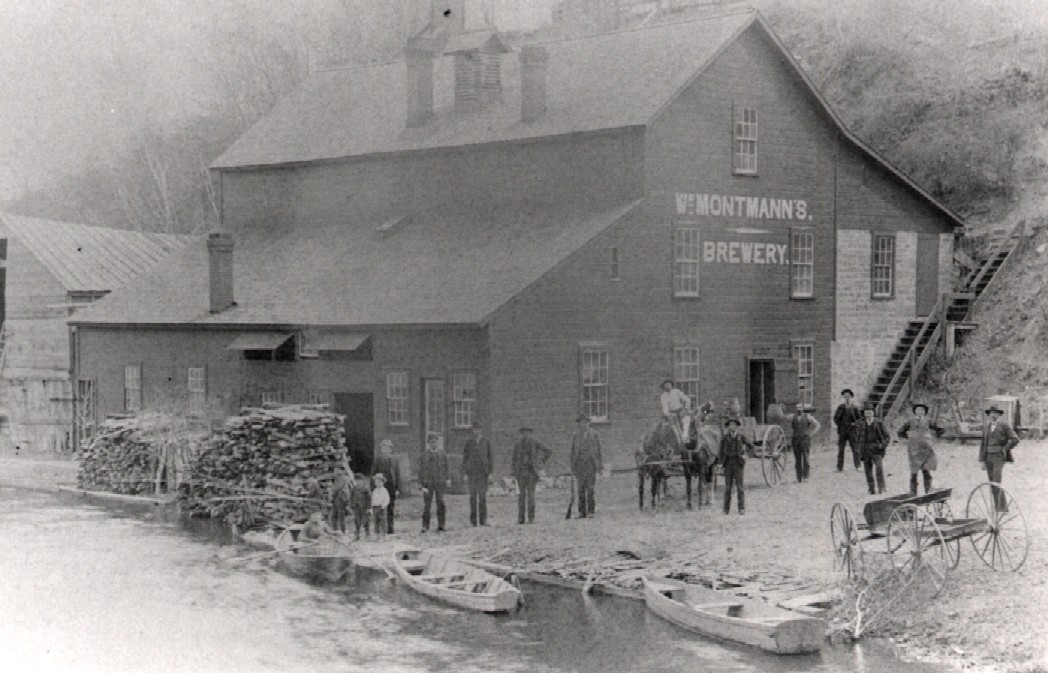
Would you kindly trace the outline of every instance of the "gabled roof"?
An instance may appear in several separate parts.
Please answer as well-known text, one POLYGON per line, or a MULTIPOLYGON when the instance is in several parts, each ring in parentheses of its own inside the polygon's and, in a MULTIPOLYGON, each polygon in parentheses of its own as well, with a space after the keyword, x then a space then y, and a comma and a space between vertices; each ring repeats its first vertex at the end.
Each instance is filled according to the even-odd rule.
POLYGON ((172 254, 186 247, 195 237, 142 232, 104 228, 0 213, 0 221, 13 237, 17 237, 63 286, 68 291, 103 292, 120 288, 137 276, 155 266, 172 254))
POLYGON ((73 324, 121 324, 267 326, 482 325, 490 315, 636 206, 638 201, 598 208, 574 207, 555 211, 538 207, 532 212, 510 209, 481 212, 428 212, 385 237, 376 231, 383 220, 329 223, 273 234, 269 232, 239 235, 234 244, 234 298, 237 305, 219 314, 209 314, 208 255, 204 241, 195 242, 175 258, 126 287, 78 311, 69 322, 73 324))
POLYGON ((402 61, 361 68, 333 70, 315 74, 246 133, 213 163, 214 168, 256 167, 533 138, 648 124, 653 115, 711 58, 754 20, 755 12, 744 11, 662 26, 543 43, 549 54, 547 77, 547 111, 537 121, 521 122, 519 59, 512 55, 502 56, 503 101, 471 112, 453 112, 453 57, 437 57, 434 67, 434 118, 425 125, 407 128, 406 62, 402 61))

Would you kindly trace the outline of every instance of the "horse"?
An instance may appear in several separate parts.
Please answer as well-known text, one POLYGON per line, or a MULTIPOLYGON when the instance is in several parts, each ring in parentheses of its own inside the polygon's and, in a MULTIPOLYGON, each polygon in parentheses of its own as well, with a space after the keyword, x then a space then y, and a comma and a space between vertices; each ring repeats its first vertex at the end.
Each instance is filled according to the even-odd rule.
POLYGON ((711 467, 719 451, 719 431, 710 426, 699 426, 694 415, 688 414, 681 417, 681 427, 679 431, 668 419, 661 419, 645 437, 637 454, 639 508, 643 509, 645 476, 651 480, 651 507, 656 507, 660 495, 664 498, 668 474, 664 463, 675 462, 681 465, 686 487, 687 508, 692 509, 692 480, 696 480, 699 505, 710 503, 710 497, 705 488, 711 480, 712 472, 711 467))
POLYGON ((664 419, 655 424, 652 430, 645 434, 635 456, 638 469, 638 484, 639 508, 643 511, 644 499, 644 486, 646 477, 651 480, 651 507, 655 508, 660 495, 664 498, 666 489, 667 473, 664 463, 671 461, 674 457, 674 448, 679 441, 673 427, 664 419))

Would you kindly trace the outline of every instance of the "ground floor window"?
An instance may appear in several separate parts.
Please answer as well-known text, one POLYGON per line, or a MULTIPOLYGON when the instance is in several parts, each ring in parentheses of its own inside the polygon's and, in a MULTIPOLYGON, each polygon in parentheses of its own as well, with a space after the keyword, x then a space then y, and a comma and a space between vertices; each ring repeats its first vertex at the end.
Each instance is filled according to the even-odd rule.
POLYGON ((142 406, 142 391, 141 387, 142 369, 142 364, 125 365, 124 376, 124 389, 125 411, 132 412, 141 410, 142 406))
POLYGON ((814 367, 814 344, 799 344, 792 347, 793 356, 798 366, 798 401, 806 408, 812 408, 814 404, 813 379, 814 367))
POLYGON ((408 426, 408 372, 390 372, 387 376, 387 389, 386 394, 388 423, 392 426, 408 426))
POLYGON ((582 346, 581 353, 581 377, 582 389, 581 412, 595 421, 608 420, 609 356, 607 347, 599 345, 582 346))
POLYGON ((262 392, 261 399, 263 405, 276 405, 283 404, 283 393, 281 390, 271 389, 262 392))
POLYGON ((476 388, 476 376, 472 373, 455 373, 452 378, 453 395, 454 427, 459 428, 470 428, 475 420, 476 388))
POLYGON ((189 367, 188 372, 189 412, 196 415, 203 414, 205 410, 206 402, 206 369, 203 367, 189 367))
POLYGON ((674 351, 673 369, 674 373, 673 377, 676 387, 686 394, 689 398, 693 409, 697 408, 699 393, 699 362, 698 347, 690 344, 685 346, 675 346, 674 351))
POLYGON ((308 398, 308 403, 311 405, 326 405, 330 406, 332 402, 332 399, 330 391, 320 390, 309 391, 308 398))

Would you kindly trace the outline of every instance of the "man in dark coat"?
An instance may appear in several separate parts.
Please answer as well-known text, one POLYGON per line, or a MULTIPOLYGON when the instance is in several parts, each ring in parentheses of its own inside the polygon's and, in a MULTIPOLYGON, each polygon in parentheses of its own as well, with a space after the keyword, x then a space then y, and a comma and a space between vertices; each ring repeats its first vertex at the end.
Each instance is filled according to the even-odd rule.
POLYGON ((844 399, 843 403, 837 407, 833 420, 837 428, 838 438, 837 472, 843 472, 845 444, 850 444, 855 469, 858 470, 860 465, 860 454, 851 438, 851 432, 854 425, 863 417, 862 413, 853 402, 853 392, 849 389, 844 389, 841 394, 844 399))
POLYGON ((474 526, 478 525, 487 526, 486 494, 490 475, 493 470, 493 461, 491 448, 489 440, 482 435, 482 430, 479 423, 473 423, 473 435, 466 441, 463 449, 462 466, 462 473, 464 480, 468 482, 470 510, 470 523, 474 526))
POLYGON ((444 495, 449 475, 447 456, 446 452, 439 446, 437 435, 430 434, 427 440, 427 445, 421 456, 419 472, 419 480, 423 489, 424 499, 424 505, 422 517, 422 533, 428 532, 431 516, 431 503, 435 497, 438 529, 442 533, 445 529, 445 506, 444 495))
POLYGON ((400 463, 393 454, 393 442, 387 438, 380 441, 380 452, 373 462, 370 475, 372 479, 372 487, 374 487, 374 476, 378 473, 384 474, 385 486, 389 495, 389 503, 386 509, 386 517, 387 521, 386 532, 390 534, 394 533, 394 513, 395 503, 398 496, 401 483, 400 463))
POLYGON ((551 456, 552 451, 536 440, 531 436, 532 428, 524 426, 520 428, 520 437, 513 450, 511 468, 518 485, 519 492, 518 501, 518 524, 525 524, 525 512, 529 523, 534 523, 535 509, 535 488, 539 478, 539 471, 542 465, 551 456))
POLYGON ((581 413, 577 418, 579 429, 572 435, 570 459, 571 471, 578 484, 578 518, 585 518, 595 512, 595 486, 597 475, 603 471, 602 452, 599 434, 590 427, 590 417, 581 413))
POLYGON ((802 403, 798 403, 796 413, 790 416, 792 433, 791 442, 794 455, 797 481, 801 482, 809 478, 810 470, 809 457, 812 437, 818 434, 821 429, 821 423, 811 415, 814 409, 806 409, 802 403))
POLYGON ((873 404, 867 403, 863 409, 863 418, 852 427, 852 438, 853 444, 860 453, 870 494, 885 493, 885 482, 882 463, 890 437, 880 420, 874 417, 875 410, 873 404))
POLYGON ((738 491, 737 499, 738 511, 740 515, 745 514, 744 481, 743 477, 745 461, 749 451, 754 450, 751 442, 739 432, 740 423, 739 419, 731 418, 726 423, 727 431, 721 439, 719 460, 723 466, 725 485, 724 503, 723 510, 725 515, 729 514, 733 487, 738 491))
MULTIPOLYGON (((986 470, 989 481, 1000 485, 1003 475, 1003 467, 1006 462, 1013 462, 1012 450, 1020 441, 1018 436, 1010 424, 1000 418, 1004 412, 996 406, 992 406, 984 411, 988 421, 984 424, 979 453, 979 461, 986 470)), ((993 488, 995 509, 999 512, 1008 512, 1007 498, 1000 489, 993 488)))

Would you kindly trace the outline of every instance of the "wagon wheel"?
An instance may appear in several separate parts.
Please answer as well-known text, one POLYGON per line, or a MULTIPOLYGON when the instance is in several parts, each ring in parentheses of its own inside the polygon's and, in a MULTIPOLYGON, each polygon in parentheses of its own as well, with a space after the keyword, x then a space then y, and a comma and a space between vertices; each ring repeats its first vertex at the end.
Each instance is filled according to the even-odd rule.
POLYGON ((907 586, 917 582, 927 582, 932 590, 932 596, 938 595, 945 584, 952 560, 939 527, 928 511, 908 503, 896 508, 889 519, 887 541, 889 553, 893 567, 907 586))
POLYGON ((1025 518, 1018 504, 1004 487, 990 482, 985 482, 975 487, 968 497, 964 518, 984 519, 988 524, 984 531, 974 534, 970 538, 976 552, 985 563, 996 570, 1016 571, 1024 564, 1029 550, 1030 538, 1025 518), (993 489, 998 489, 1005 507, 999 508, 994 500, 993 489))
POLYGON ((832 507, 830 526, 832 547, 834 554, 834 571, 844 571, 850 580, 861 580, 864 572, 864 559, 862 546, 859 539, 857 526, 849 509, 841 503, 837 503, 832 507))
POLYGON ((788 447, 784 433, 781 427, 776 424, 768 427, 765 432, 760 453, 762 474, 768 486, 775 486, 779 484, 785 471, 785 455, 788 447))
MULTIPOLYGON (((942 526, 953 521, 952 510, 949 501, 944 500, 934 502, 929 505, 929 509, 938 525, 942 526)), ((956 537, 951 539, 947 539, 945 543, 950 562, 950 569, 954 569, 959 565, 960 555, 960 538, 956 537)))

